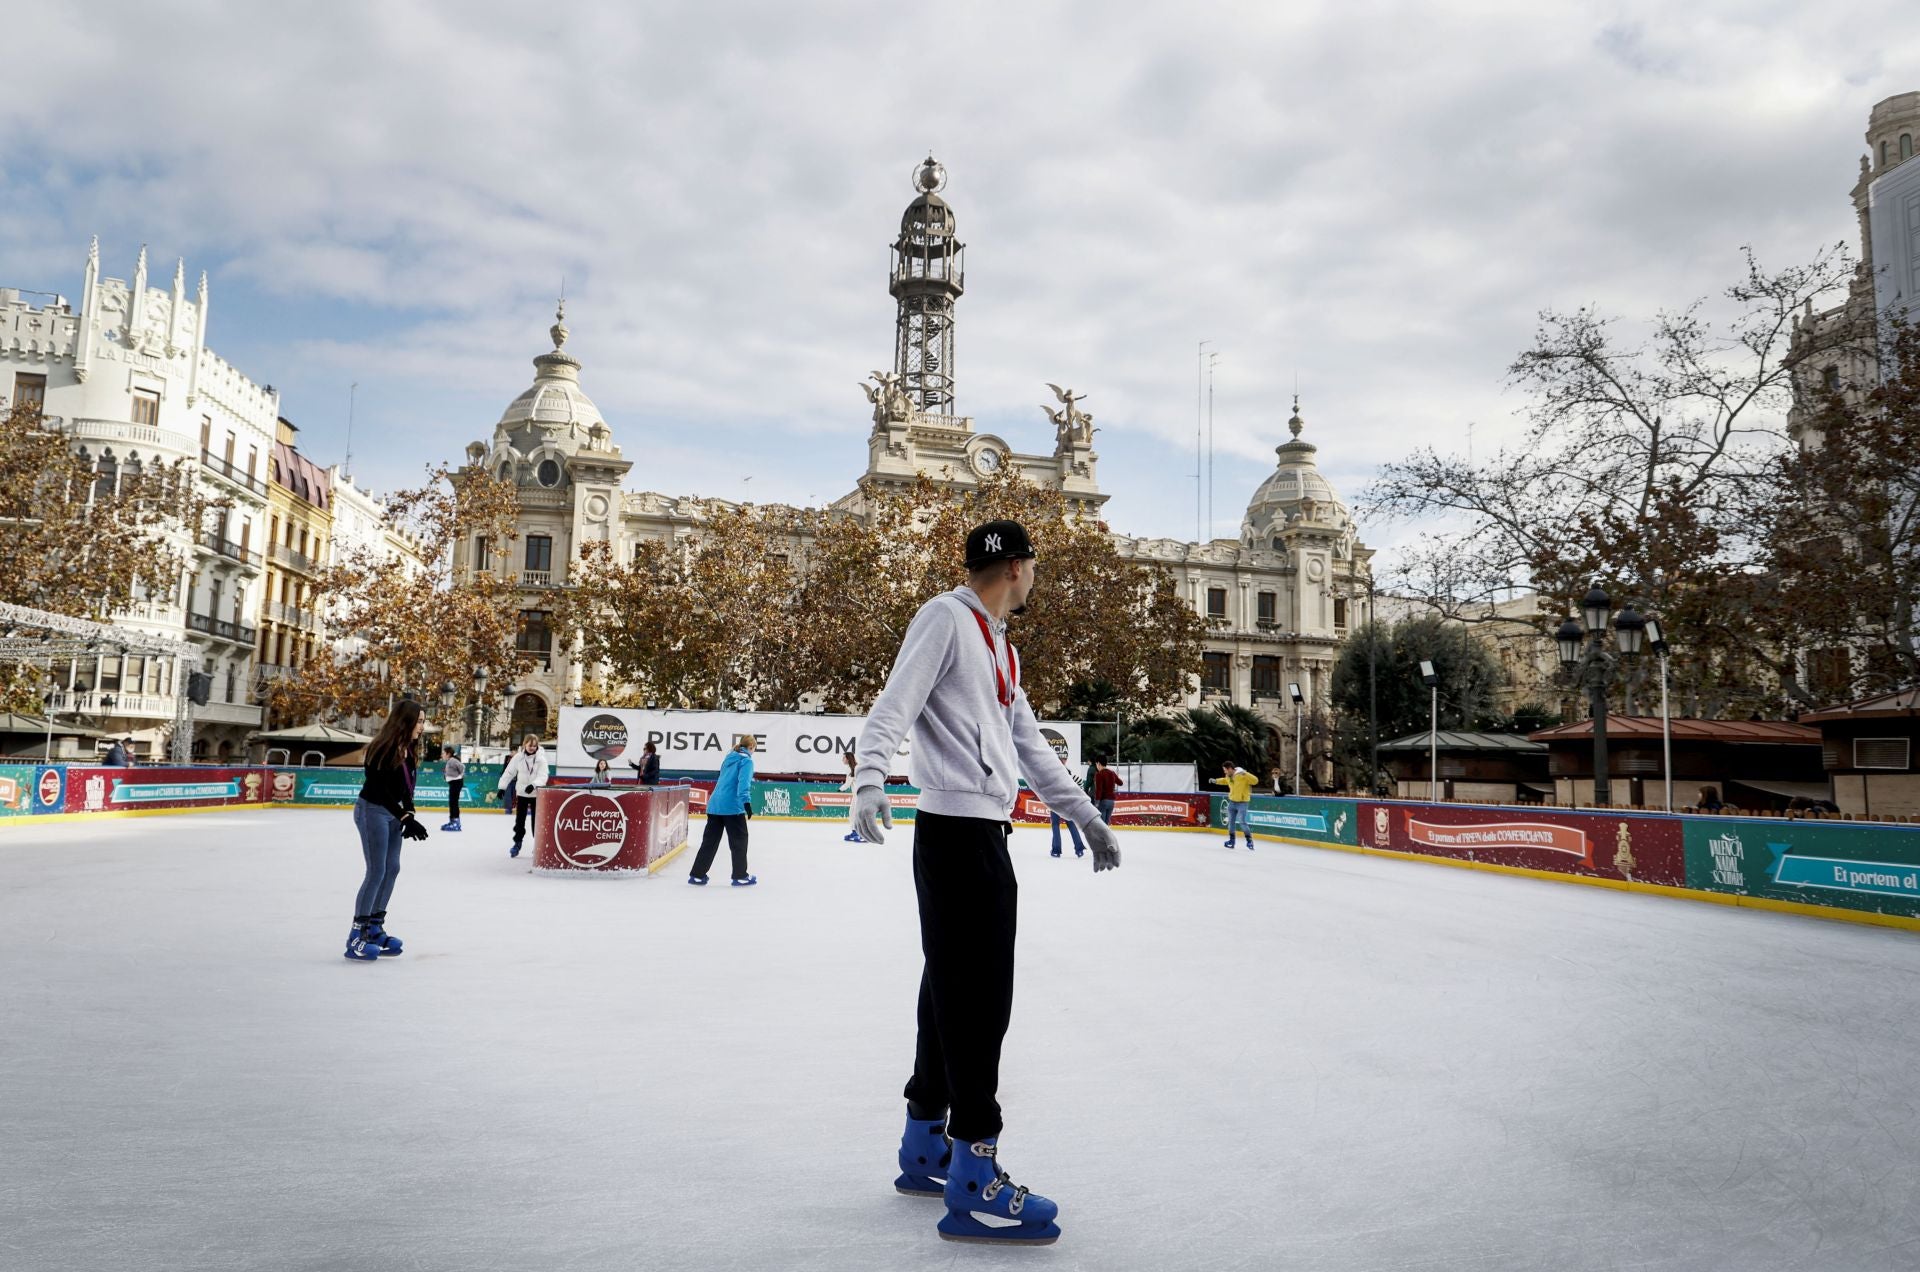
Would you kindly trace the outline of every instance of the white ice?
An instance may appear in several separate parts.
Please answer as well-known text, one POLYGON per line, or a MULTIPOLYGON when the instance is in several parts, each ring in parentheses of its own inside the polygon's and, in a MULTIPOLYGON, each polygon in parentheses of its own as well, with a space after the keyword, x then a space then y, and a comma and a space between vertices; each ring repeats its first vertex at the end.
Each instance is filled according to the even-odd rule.
POLYGON ((0 1267, 12 1272, 281 1270, 894 1269, 919 1268, 1441 1270, 1707 1269, 1905 1272, 1920 1262, 1920 942, 1912 934, 1276 844, 1228 852, 1211 835, 1126 832, 1124 868, 1096 876, 1086 860, 1047 858, 1045 831, 1021 829, 1013 841, 1022 885, 1018 993, 1003 1069, 1004 1161, 1015 1179, 1059 1201, 1064 1239, 1045 1252, 954 1246, 935 1237, 939 1207, 892 1191, 919 964, 906 825, 882 848, 841 843, 842 824, 753 823, 754 889, 686 887, 684 857, 654 880, 548 879, 505 857, 502 818, 470 815, 466 832, 408 846, 389 921, 408 952, 367 966, 340 957, 361 860, 346 811, 277 811, 0 827, 0 1267))

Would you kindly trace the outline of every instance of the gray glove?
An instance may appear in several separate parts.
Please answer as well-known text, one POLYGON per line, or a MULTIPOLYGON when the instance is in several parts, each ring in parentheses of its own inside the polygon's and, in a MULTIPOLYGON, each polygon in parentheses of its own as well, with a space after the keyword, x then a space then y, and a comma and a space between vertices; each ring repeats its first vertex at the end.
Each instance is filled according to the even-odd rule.
POLYGON ((854 828, 864 842, 885 843, 882 828, 891 829, 893 824, 890 802, 883 788, 875 786, 864 786, 855 790, 851 811, 854 828))
POLYGON ((1119 867, 1120 861, 1120 847, 1117 835, 1103 819, 1096 818, 1082 828, 1083 835, 1092 852, 1094 871, 1098 872, 1119 867))

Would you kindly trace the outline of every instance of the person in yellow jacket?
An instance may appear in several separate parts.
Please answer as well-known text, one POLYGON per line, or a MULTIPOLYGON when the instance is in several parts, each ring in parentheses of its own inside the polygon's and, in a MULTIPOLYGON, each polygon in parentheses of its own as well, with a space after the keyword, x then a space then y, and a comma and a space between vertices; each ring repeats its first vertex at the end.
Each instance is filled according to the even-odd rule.
POLYGON ((1246 847, 1251 851, 1254 847, 1248 820, 1252 790, 1258 785, 1258 777, 1229 761, 1224 766, 1224 776, 1212 779, 1210 784, 1225 786, 1228 792, 1227 815, 1227 838, 1224 845, 1231 849, 1235 847, 1234 830, 1237 824, 1245 838, 1246 847))

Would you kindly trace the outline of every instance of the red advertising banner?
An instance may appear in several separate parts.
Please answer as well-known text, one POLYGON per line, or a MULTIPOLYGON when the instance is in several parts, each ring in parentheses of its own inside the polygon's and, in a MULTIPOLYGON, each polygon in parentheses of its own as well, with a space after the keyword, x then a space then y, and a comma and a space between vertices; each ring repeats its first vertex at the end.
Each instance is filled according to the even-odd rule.
POLYGON ((107 768, 70 766, 65 770, 66 788, 64 807, 66 813, 117 811, 151 808, 221 807, 242 804, 260 804, 271 799, 267 786, 270 774, 261 768, 153 767, 123 767, 107 768))
MULTIPOLYGON (((1116 799, 1113 822, 1117 825, 1202 826, 1209 824, 1211 810, 1210 797, 1205 794, 1159 794, 1123 795, 1116 799)), ((1022 789, 1017 798, 1012 820, 1023 822, 1047 823, 1051 815, 1048 806, 1032 790, 1022 789)))
POLYGON ((1616 813, 1506 809, 1469 806, 1362 802, 1359 806, 1361 845, 1401 852, 1548 871, 1679 886, 1686 884, 1683 836, 1678 822, 1671 818, 1616 813))

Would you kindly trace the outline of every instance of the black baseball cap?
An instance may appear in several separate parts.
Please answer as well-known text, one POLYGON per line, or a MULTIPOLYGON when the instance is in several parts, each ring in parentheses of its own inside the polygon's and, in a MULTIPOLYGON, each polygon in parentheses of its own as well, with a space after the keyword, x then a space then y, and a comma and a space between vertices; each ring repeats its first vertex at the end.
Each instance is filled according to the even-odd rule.
POLYGON ((965 567, 970 570, 977 570, 999 561, 1023 559, 1031 559, 1036 556, 1025 528, 1012 520, 998 520, 983 524, 972 530, 967 537, 965 567))

